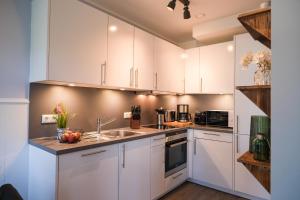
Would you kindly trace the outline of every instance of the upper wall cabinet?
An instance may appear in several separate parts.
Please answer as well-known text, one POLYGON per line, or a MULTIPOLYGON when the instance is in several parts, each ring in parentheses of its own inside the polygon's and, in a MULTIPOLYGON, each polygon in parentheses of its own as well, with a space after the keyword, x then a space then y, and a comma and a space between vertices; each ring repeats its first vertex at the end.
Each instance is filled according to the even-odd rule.
POLYGON ((154 78, 154 36, 148 33, 137 28, 135 28, 134 35, 134 84, 135 88, 151 90, 155 89, 154 88, 153 80, 154 78))
POLYGON ((155 38, 155 79, 154 81, 155 89, 160 91, 169 92, 184 93, 184 60, 182 59, 182 55, 184 52, 182 49, 166 41, 159 38, 155 38))
POLYGON ((134 28, 133 26, 113 17, 109 17, 108 34, 108 60, 107 65, 105 70, 105 85, 109 86, 130 88, 134 88, 134 71, 133 56, 134 34, 134 28))
POLYGON ((200 49, 198 48, 192 48, 194 49, 189 49, 185 51, 185 53, 187 57, 185 61, 185 93, 188 94, 197 94, 201 93, 201 87, 200 68, 200 49))
POLYGON ((202 93, 209 94, 217 94, 221 93, 228 94, 232 94, 234 90, 234 47, 233 42, 227 42, 201 47, 200 48, 200 65, 201 89, 202 93))
POLYGON ((103 72, 107 57, 107 33, 108 15, 79 1, 69 0, 32 0, 31 35, 30 82, 41 81, 57 81, 87 84, 100 85, 103 72))

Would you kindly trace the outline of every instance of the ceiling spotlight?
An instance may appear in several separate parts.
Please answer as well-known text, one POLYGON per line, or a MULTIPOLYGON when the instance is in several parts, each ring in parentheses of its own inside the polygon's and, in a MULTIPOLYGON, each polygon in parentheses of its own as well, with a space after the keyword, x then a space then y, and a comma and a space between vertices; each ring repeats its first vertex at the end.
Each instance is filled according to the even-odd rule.
POLYGON ((174 11, 176 4, 176 0, 171 0, 168 5, 167 8, 168 10, 173 11, 174 11))
POLYGON ((189 0, 185 0, 184 3, 184 14, 183 12, 184 19, 188 19, 191 18, 190 11, 189 10, 189 6, 188 8, 189 4, 189 0))

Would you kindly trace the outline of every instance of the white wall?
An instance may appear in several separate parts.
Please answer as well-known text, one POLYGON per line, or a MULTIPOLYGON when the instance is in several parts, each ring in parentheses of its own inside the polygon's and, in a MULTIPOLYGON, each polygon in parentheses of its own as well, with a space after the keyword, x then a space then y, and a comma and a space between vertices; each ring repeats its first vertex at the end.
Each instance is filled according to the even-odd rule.
POLYGON ((28 146, 27 142, 28 138, 28 100, 29 82, 28 84, 29 74, 29 60, 30 38, 30 9, 31 5, 30 0, 0 0, 0 185, 7 183, 13 184, 25 200, 27 199, 28 171, 28 146))
POLYGON ((272 75, 272 159, 271 181, 272 200, 300 200, 300 136, 300 74, 300 28, 299 24, 300 14, 300 0, 272 0, 272 52, 273 56, 272 75))

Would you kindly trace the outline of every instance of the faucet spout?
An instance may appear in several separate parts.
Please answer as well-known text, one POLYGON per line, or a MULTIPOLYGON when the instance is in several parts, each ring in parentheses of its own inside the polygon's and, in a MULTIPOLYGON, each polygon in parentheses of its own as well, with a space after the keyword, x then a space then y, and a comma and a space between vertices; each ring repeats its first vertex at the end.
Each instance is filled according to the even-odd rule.
POLYGON ((97 120, 97 134, 101 135, 101 130, 103 125, 104 126, 113 122, 117 120, 114 118, 104 123, 102 123, 102 121, 100 117, 98 117, 97 120))

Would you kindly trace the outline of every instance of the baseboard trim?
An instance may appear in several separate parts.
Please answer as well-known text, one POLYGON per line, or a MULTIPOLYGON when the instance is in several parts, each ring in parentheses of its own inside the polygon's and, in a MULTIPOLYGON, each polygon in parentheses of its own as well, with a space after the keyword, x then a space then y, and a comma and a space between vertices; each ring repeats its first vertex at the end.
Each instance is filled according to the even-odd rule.
POLYGON ((29 100, 25 98, 0 98, 0 103, 3 104, 29 104, 29 100))

